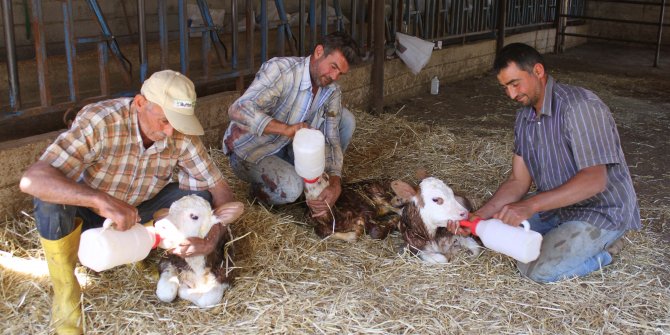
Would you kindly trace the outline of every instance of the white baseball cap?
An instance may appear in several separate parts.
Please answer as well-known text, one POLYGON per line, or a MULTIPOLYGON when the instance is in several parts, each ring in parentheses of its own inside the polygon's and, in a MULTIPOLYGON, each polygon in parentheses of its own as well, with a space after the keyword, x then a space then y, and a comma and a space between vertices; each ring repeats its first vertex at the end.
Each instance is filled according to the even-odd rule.
POLYGON ((178 72, 171 70, 164 70, 155 73, 143 82, 141 93, 148 101, 158 104, 163 110, 171 126, 178 131, 187 135, 204 135, 204 129, 195 115, 194 110, 196 102, 196 95, 194 85, 190 79, 178 72))

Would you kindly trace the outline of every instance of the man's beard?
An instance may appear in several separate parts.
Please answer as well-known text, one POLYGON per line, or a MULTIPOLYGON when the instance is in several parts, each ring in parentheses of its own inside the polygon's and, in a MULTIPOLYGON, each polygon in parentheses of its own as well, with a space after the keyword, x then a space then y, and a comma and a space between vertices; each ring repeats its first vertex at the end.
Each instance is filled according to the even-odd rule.
POLYGON ((525 94, 521 97, 525 98, 525 102, 524 99, 515 99, 517 102, 526 107, 530 106, 534 106, 537 102, 537 98, 534 99, 529 96, 525 94))
POLYGON ((323 80, 321 82, 322 87, 324 87, 330 85, 333 81, 333 80, 326 76, 322 76, 323 80))

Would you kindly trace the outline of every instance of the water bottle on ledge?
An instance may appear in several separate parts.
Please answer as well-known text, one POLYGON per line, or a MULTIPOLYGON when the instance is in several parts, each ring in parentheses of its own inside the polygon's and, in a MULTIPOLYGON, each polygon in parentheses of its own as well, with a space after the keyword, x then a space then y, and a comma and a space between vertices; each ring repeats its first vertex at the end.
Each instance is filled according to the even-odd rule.
POLYGON ((470 228, 473 235, 479 236, 483 244, 488 248, 511 257, 523 263, 528 263, 535 260, 539 257, 542 240, 542 236, 540 233, 530 230, 530 223, 525 219, 520 227, 516 227, 506 224, 500 220, 494 219, 483 220, 478 218, 472 221, 464 220, 460 221, 460 226, 470 228))
POLYGON ((111 220, 106 219, 102 228, 95 228, 84 231, 81 235, 80 244, 78 252, 78 256, 81 264, 97 272, 104 271, 119 265, 132 263, 142 260, 147 257, 151 249, 156 248, 160 242, 161 238, 154 230, 153 227, 146 227, 138 223, 128 230, 124 231, 118 231, 113 228, 111 220))
POLYGON ((439 78, 436 76, 434 76, 431 80, 431 87, 430 92, 432 95, 436 95, 439 94, 439 84, 440 86, 439 78))

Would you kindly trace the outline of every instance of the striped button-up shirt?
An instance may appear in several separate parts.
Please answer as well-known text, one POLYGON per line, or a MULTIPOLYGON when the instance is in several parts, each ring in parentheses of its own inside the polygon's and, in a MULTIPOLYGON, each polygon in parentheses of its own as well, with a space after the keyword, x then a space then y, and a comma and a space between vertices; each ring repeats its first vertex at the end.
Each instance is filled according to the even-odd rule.
POLYGON ((637 229, 641 228, 639 209, 631 178, 624 156, 615 122, 609 109, 593 92, 582 88, 558 83, 549 75, 545 91, 542 111, 538 119, 532 105, 519 110, 515 124, 515 153, 522 157, 539 192, 549 191, 562 185, 577 174, 578 170, 597 165, 606 164, 607 176, 607 184, 606 189, 590 198, 569 206, 542 213, 543 219, 556 214, 561 221, 586 221, 602 229, 613 230, 637 229))
POLYGON ((221 173, 213 163, 198 136, 188 136, 175 131, 172 137, 167 137, 145 149, 141 138, 136 109, 131 107, 132 98, 120 98, 103 101, 85 106, 78 114, 70 129, 59 136, 47 149, 40 159, 63 172, 67 177, 90 186, 134 206, 154 197, 162 188, 172 181, 175 171, 181 188, 195 190, 203 190, 211 188, 222 179, 221 173))
POLYGON ((316 95, 312 95, 312 87, 309 69, 310 57, 283 57, 270 59, 262 65, 253 82, 243 95, 230 106, 229 112, 231 122, 224 136, 223 147, 226 154, 234 153, 241 158, 252 163, 257 163, 262 159, 278 152, 291 142, 290 138, 274 134, 263 134, 264 129, 272 119, 290 125, 305 122, 313 128, 321 130, 326 138, 325 159, 325 173, 341 176, 343 157, 339 134, 339 124, 341 117, 341 91, 338 85, 334 83, 318 89, 316 95))

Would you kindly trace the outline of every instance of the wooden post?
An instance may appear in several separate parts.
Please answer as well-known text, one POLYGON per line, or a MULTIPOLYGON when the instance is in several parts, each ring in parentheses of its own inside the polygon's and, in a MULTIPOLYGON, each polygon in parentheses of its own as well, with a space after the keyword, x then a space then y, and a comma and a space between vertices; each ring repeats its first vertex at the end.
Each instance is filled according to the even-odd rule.
POLYGON ((658 62, 659 62, 661 46, 664 17, 666 2, 666 0, 662 0, 660 12, 659 24, 657 36, 657 47, 654 62, 654 67, 658 67, 658 62))
POLYGON ((556 29, 555 38, 554 53, 559 53, 563 52, 564 46, 563 47, 564 40, 563 31, 567 22, 567 18, 561 16, 565 8, 567 8, 568 0, 557 0, 556 3, 557 8, 556 9, 556 14, 555 21, 556 29))
POLYGON ((370 17, 375 17, 374 24, 374 37, 373 41, 374 51, 374 56, 372 76, 373 102, 373 109, 375 114, 381 114, 383 111, 384 75, 384 56, 385 40, 384 25, 385 23, 383 19, 384 15, 384 0, 374 0, 374 15, 370 15, 370 17))
POLYGON ((498 19, 496 49, 496 53, 501 50, 504 46, 505 38, 505 31, 507 12, 507 0, 500 0, 499 3, 498 15, 498 19))

